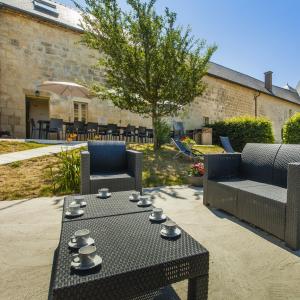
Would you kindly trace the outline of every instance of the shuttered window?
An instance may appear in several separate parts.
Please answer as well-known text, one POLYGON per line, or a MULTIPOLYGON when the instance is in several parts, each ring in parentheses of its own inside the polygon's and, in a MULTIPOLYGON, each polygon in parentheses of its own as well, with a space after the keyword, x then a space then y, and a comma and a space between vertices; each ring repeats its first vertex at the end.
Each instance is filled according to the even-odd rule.
POLYGON ((74 121, 81 121, 86 122, 88 118, 87 117, 88 107, 87 103, 84 103, 74 102, 74 121))

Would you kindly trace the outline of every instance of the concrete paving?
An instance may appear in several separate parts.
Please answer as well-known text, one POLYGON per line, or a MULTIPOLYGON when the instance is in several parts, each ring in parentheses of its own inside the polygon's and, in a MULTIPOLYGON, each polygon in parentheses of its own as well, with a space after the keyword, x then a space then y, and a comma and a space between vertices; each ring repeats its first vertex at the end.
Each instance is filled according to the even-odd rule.
MULTIPOLYGON (((166 213, 171 218, 209 250, 210 260, 209 299, 300 299, 300 252, 292 252, 279 240, 262 231, 237 220, 237 219, 217 210, 211 210, 202 205, 202 190, 184 187, 164 187, 151 190, 155 197, 154 202, 157 207, 162 207, 166 213)), ((0 299, 47 299, 48 290, 54 250, 57 246, 60 232, 62 198, 41 198, 39 199, 0 202, 0 260, 1 266, 0 299)), ((187 281, 174 285, 181 299, 186 299, 187 281)))
POLYGON ((0 165, 8 164, 13 162, 20 161, 42 156, 49 155, 63 151, 67 151, 82 147, 86 145, 86 141, 81 143, 77 143, 65 144, 54 145, 37 148, 32 149, 28 150, 14 152, 3 154, 0 155, 0 165))

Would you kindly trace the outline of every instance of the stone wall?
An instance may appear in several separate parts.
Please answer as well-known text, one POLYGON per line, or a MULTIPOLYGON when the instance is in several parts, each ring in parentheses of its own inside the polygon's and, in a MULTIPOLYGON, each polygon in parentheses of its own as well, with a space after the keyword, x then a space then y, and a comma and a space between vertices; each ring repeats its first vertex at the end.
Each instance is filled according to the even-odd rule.
MULTIPOLYGON (((26 96, 33 96, 37 85, 46 80, 69 81, 81 81, 102 80, 103 76, 100 70, 95 71, 93 67, 99 54, 79 44, 80 33, 69 30, 22 15, 0 9, 0 125, 1 129, 11 131, 15 137, 24 137, 26 129, 25 102, 26 96)), ((195 100, 179 117, 170 119, 170 125, 175 120, 183 120, 186 129, 198 128, 204 125, 204 116, 211 122, 234 116, 245 115, 255 115, 255 104, 254 99, 255 91, 227 81, 209 76, 206 76, 207 89, 203 95, 195 100)), ((129 124, 151 126, 150 120, 126 111, 122 111, 115 107, 108 101, 102 101, 95 99, 75 99, 71 100, 53 95, 49 95, 49 117, 57 117, 69 121, 73 121, 73 100, 88 103, 88 120, 103 123, 117 123, 123 126, 129 124)), ((257 109, 258 115, 267 116, 272 120, 277 141, 281 141, 281 129, 285 120, 296 111, 300 111, 300 106, 262 93, 257 100, 257 109)))

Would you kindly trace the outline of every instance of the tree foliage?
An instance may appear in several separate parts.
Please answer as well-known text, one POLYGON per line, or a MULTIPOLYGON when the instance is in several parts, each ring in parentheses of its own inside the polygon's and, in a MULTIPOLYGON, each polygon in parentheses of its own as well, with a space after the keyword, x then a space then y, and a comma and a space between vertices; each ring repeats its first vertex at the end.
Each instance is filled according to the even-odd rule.
POLYGON ((176 14, 167 8, 163 15, 158 15, 154 7, 156 0, 144 2, 140 0, 127 0, 129 10, 122 11, 116 0, 86 0, 86 8, 81 7, 77 4, 82 13, 82 25, 84 33, 82 42, 89 47, 98 50, 105 55, 99 62, 99 67, 104 67, 105 79, 104 83, 94 82, 90 84, 91 89, 101 99, 110 99, 117 107, 152 118, 154 130, 154 138, 156 142, 155 125, 162 117, 177 115, 184 106, 192 102, 194 98, 201 95, 205 88, 205 84, 201 80, 206 73, 208 62, 216 48, 215 46, 207 47, 205 41, 196 39, 191 34, 190 28, 184 29, 176 24, 176 14))
POLYGON ((295 113, 294 115, 287 120, 283 127, 283 142, 287 144, 300 144, 300 113, 295 113))

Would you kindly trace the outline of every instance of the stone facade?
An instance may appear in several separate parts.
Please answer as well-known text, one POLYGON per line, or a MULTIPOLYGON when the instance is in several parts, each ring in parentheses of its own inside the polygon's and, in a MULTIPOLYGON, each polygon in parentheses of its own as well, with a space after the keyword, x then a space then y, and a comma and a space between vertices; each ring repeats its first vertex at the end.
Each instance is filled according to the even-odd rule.
MULTIPOLYGON (((151 120, 116 108, 108 101, 102 101, 95 99, 72 99, 62 98, 42 92, 38 96, 35 92, 38 84, 46 80, 69 81, 84 81, 103 80, 103 74, 99 70, 92 68, 100 54, 79 44, 80 33, 75 31, 51 24, 26 15, 2 9, 0 13, 0 126, 1 130, 8 130, 16 137, 26 137, 26 120, 31 116, 26 115, 26 99, 31 101, 36 108, 45 106, 40 101, 49 101, 49 106, 47 111, 48 117, 54 117, 62 118, 66 121, 72 121, 74 117, 73 106, 73 101, 84 102, 88 103, 88 120, 93 122, 106 123, 117 123, 124 126, 129 123, 136 126, 142 125, 151 127, 151 120)), ((206 76, 207 88, 203 96, 196 99, 176 120, 183 120, 186 129, 200 128, 207 121, 211 122, 229 117, 241 115, 255 115, 255 105, 254 96, 257 92, 253 90, 228 81, 210 76, 206 76)), ((257 97, 257 116, 266 116, 272 120, 277 141, 281 141, 281 129, 285 120, 296 111, 300 111, 300 106, 284 100, 262 93, 257 97)), ((35 110, 33 114, 34 118, 38 118, 39 113, 35 110)))

